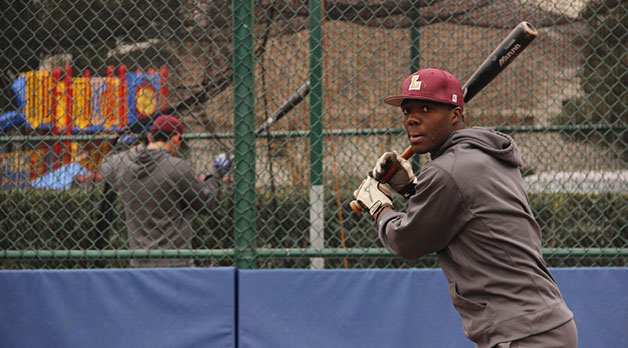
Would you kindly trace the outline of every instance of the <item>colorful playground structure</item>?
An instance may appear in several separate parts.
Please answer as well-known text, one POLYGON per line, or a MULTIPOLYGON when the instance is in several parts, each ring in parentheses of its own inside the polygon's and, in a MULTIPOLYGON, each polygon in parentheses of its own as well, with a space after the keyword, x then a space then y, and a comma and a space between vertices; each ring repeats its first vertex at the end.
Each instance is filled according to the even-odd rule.
POLYGON ((111 149, 111 142, 94 140, 73 141, 71 135, 99 135, 131 133, 143 129, 157 112, 165 108, 168 95, 167 79, 168 69, 128 72, 124 66, 117 67, 117 77, 114 66, 108 66, 106 77, 93 77, 88 69, 79 76, 74 78, 71 66, 66 65, 65 69, 55 68, 51 72, 45 70, 22 72, 10 88, 15 95, 18 110, 0 114, 0 137, 4 138, 0 155, 0 187, 7 188, 28 186, 30 182, 72 163, 78 164, 90 172, 96 170, 102 159, 111 149), (15 148, 13 137, 32 137, 43 136, 43 140, 35 143, 20 141, 20 148, 15 148))

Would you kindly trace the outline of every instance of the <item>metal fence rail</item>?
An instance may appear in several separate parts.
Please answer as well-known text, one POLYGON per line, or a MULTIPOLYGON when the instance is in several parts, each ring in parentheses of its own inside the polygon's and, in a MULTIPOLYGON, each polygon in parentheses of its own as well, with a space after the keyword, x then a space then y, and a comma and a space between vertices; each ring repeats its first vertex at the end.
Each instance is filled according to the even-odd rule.
MULTIPOLYGON (((628 69, 625 58, 628 5, 614 1, 387 1, 356 2, 340 1, 166 1, 46 0, 10 2, 0 10, 8 25, 0 29, 2 74, 0 85, 0 267, 10 269, 129 267, 129 259, 162 260, 193 259, 198 266, 233 265, 244 268, 308 267, 349 268, 437 267, 434 255, 410 262, 394 257, 382 248, 370 218, 354 214, 348 206, 354 190, 383 151, 402 151, 407 145, 398 110, 382 104, 382 98, 398 92, 400 82, 411 72, 434 65, 450 71, 463 83, 514 26, 525 19, 536 27, 540 36, 499 76, 464 107, 469 126, 489 126, 514 137, 524 160, 523 174, 533 209, 543 232, 543 253, 550 266, 628 266, 628 69), (190 162, 196 173, 207 173, 222 153, 233 154, 232 182, 222 186, 216 207, 208 212, 188 212, 194 235, 184 248, 173 242, 160 249, 131 249, 123 201, 107 195, 98 175, 103 158, 145 142, 152 121, 160 114, 172 114, 182 119, 186 134, 179 156, 190 162), (272 116, 304 83, 310 83, 308 93, 277 120, 272 116)), ((430 159, 416 155, 412 163, 417 170, 430 159)))

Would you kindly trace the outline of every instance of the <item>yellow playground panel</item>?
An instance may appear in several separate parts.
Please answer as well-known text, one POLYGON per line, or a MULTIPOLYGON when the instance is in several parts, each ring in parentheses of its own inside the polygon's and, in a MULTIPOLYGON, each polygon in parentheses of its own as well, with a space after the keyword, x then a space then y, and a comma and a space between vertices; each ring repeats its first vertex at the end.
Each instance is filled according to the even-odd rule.
MULTIPOLYGON (((66 66, 64 70, 56 68, 51 71, 44 70, 23 72, 14 84, 21 116, 32 133, 43 135, 66 136, 77 134, 109 134, 125 132, 133 122, 145 121, 157 112, 165 107, 168 92, 166 84, 167 69, 163 68, 158 72, 154 69, 150 69, 146 72, 127 72, 124 66, 118 67, 118 75, 114 76, 114 68, 109 66, 106 77, 92 77, 89 71, 83 72, 82 76, 74 77, 70 66, 66 66)), ((112 148, 109 142, 97 141, 72 141, 71 140, 42 141, 35 150, 24 149, 9 153, 0 154, 2 169, 0 181, 6 181, 8 177, 22 178, 26 176, 32 180, 50 171, 73 162, 77 162, 90 171, 95 171, 106 153, 112 148)))

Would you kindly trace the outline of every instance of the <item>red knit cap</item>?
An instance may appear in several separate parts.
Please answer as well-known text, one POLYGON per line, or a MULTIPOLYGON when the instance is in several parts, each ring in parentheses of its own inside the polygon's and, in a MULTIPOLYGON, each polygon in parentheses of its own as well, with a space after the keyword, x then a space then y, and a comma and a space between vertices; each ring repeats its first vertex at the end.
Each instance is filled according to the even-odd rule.
POLYGON ((156 118, 151 127, 151 133, 155 134, 154 133, 158 131, 169 134, 175 133, 178 134, 183 134, 183 126, 181 122, 176 118, 172 116, 168 115, 163 115, 156 118))

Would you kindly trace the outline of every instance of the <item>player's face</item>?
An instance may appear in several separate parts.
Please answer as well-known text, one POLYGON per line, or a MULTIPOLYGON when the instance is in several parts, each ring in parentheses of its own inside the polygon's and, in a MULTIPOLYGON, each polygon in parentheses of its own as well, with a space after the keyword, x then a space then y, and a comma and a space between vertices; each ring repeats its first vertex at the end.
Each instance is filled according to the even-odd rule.
POLYGON ((451 106, 444 104, 419 100, 405 100, 401 106, 404 117, 404 124, 413 152, 421 154, 433 151, 441 145, 456 128, 457 116, 461 116, 461 108, 451 106))

